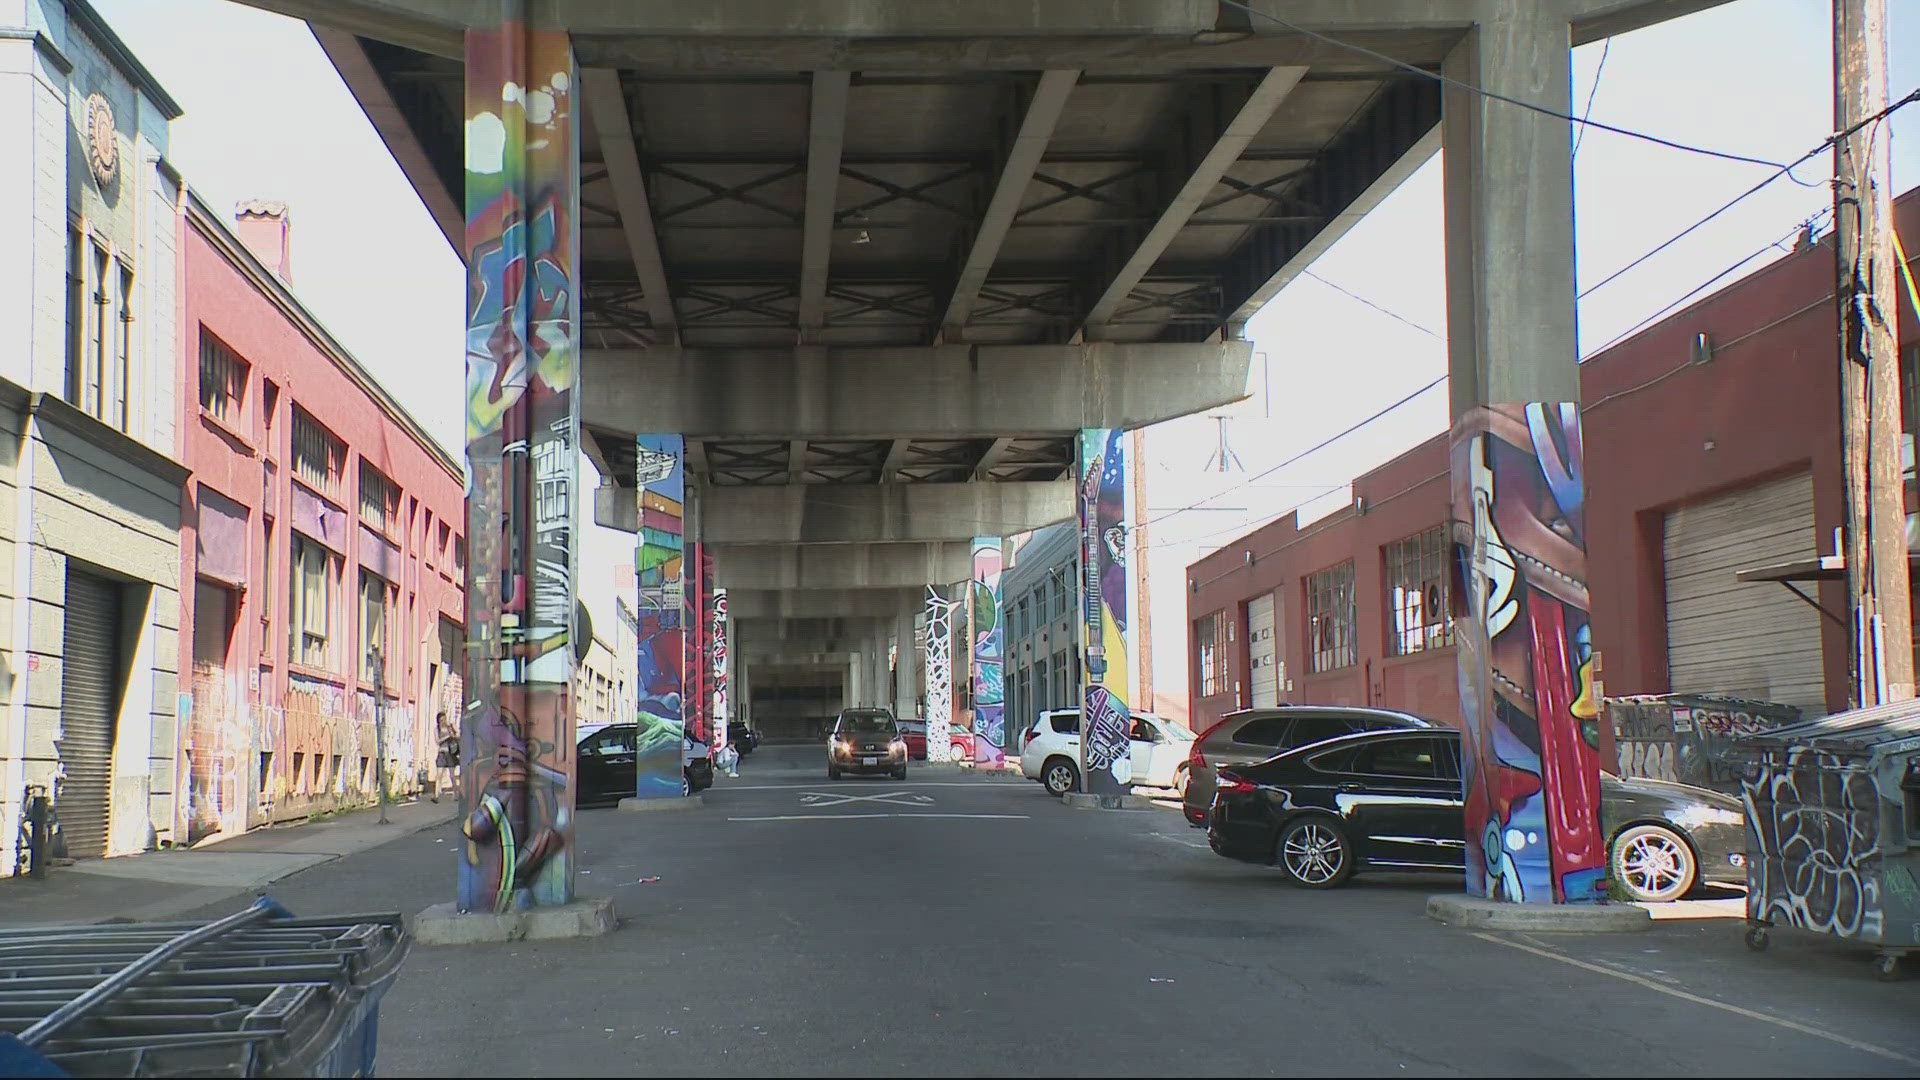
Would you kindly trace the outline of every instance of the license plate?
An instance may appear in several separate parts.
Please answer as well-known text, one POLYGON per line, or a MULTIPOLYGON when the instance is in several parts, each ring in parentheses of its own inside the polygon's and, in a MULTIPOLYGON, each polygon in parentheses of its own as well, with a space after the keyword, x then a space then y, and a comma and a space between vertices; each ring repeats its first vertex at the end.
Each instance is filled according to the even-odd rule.
POLYGON ((863 765, 871 766, 877 764, 879 758, 872 756, 867 756, 862 758, 863 765))

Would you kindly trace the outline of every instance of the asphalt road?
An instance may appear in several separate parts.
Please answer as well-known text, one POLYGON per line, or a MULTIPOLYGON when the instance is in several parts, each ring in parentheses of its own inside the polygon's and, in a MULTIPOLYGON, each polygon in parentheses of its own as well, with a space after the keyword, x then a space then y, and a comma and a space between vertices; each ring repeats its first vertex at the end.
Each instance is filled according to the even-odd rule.
MULTIPOLYGON (((1273 871, 1219 860, 1173 811, 1071 811, 1030 783, 917 765, 905 783, 879 779, 828 782, 816 748, 765 747, 693 811, 654 814, 586 810, 579 819, 580 892, 614 896, 622 927, 598 940, 416 950, 383 1008, 378 1062, 383 1075, 1527 1075, 1920 1075, 1920 980, 1881 985, 1855 950, 1783 932, 1764 956, 1744 952, 1738 922, 1670 925, 1634 935, 1479 936, 1426 920, 1425 896, 1454 887, 1450 878, 1368 877, 1331 894, 1289 889, 1273 871)), ((298 913, 420 909, 451 894, 457 833, 433 829, 281 881, 274 893, 298 913)))

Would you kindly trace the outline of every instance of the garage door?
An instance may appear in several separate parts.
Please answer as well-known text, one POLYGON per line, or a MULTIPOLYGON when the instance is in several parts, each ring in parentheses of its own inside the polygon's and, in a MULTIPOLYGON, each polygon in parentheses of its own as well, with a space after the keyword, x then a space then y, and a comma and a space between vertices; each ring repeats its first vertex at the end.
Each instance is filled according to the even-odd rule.
POLYGON ((1811 477, 1805 473, 1753 486, 1668 513, 1665 523, 1664 550, 1670 682, 1673 692, 1712 693, 1797 705, 1818 715, 1825 713, 1819 614, 1778 583, 1735 581, 1736 570, 1817 557, 1811 477))
POLYGON ((1251 704, 1255 708, 1279 705, 1279 694, 1275 623, 1274 594, 1269 592, 1250 601, 1248 607, 1248 638, 1250 657, 1251 704))
POLYGON ((70 571, 66 584, 62 667, 61 730, 57 750, 63 773, 56 810, 71 857, 94 857, 106 854, 118 685, 121 590, 118 585, 91 575, 70 571))

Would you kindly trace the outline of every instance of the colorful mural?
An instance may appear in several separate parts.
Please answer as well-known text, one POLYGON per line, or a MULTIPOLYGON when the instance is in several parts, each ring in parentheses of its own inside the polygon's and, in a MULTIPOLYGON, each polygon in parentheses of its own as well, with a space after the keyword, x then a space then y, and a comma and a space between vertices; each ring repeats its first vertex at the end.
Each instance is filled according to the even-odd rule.
POLYGON ((710 640, 711 584, 713 565, 710 549, 697 541, 690 544, 692 556, 688 564, 691 576, 685 591, 684 618, 689 629, 685 667, 684 725, 687 737, 684 741, 684 764, 696 758, 711 757, 713 744, 711 721, 711 673, 709 657, 710 640))
POLYGON ((958 602, 946 599, 943 588, 929 585, 927 591, 926 634, 926 727, 927 761, 944 762, 950 758, 950 728, 953 697, 952 674, 952 617, 958 602))
POLYGON ((1526 902, 1591 902, 1605 897, 1605 841, 1599 829, 1598 734, 1584 544, 1584 485, 1578 406, 1573 403, 1527 403, 1477 407, 1458 420, 1452 432, 1452 499, 1456 554, 1464 588, 1456 588, 1457 655, 1462 701, 1467 890, 1476 895, 1526 902))
POLYGON ((684 613, 684 440, 678 434, 642 434, 636 440, 638 527, 636 555, 638 648, 636 664, 638 744, 636 798, 678 797, 683 794, 682 754, 685 658, 688 654, 684 613))
POLYGON ((973 704, 974 762, 996 767, 1004 763, 1006 740, 1004 709, 1003 651, 1004 634, 1001 615, 1002 541, 997 537, 975 537, 972 542, 972 574, 969 623, 973 669, 973 704))
POLYGON ((466 841, 460 847, 458 908, 465 912, 563 904, 573 898, 574 721, 570 683, 575 663, 569 637, 574 615, 574 509, 578 423, 577 383, 578 233, 577 117, 573 109, 574 63, 566 33, 506 21, 468 31, 465 50, 465 181, 468 279, 466 347, 469 673, 462 728, 462 803, 466 841))
POLYGON ((1078 513, 1081 553, 1081 633, 1084 680, 1080 768, 1089 793, 1121 795, 1131 789, 1132 771, 1127 676, 1128 665, 1124 431, 1120 429, 1082 428, 1078 442, 1078 513))
POLYGON ((716 753, 727 745, 730 713, 730 657, 728 635, 729 616, 727 590, 718 586, 710 588, 711 600, 707 607, 709 613, 709 654, 711 678, 710 693, 713 730, 713 746, 716 753))

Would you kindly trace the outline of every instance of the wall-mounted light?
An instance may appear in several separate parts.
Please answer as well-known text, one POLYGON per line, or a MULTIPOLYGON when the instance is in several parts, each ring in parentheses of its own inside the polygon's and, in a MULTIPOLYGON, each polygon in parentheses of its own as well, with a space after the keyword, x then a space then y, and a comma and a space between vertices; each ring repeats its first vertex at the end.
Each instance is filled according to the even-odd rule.
POLYGON ((1690 347, 1690 362, 1694 364, 1704 364, 1710 362, 1713 358, 1713 344, 1711 335, 1703 331, 1695 334, 1690 347))
POLYGON ((1367 511, 1367 504, 1365 496, 1361 495, 1355 495, 1353 505, 1355 516, 1363 516, 1367 511))
POLYGON ((1245 564, 1251 567, 1256 559, 1250 549, 1245 552, 1245 564))

